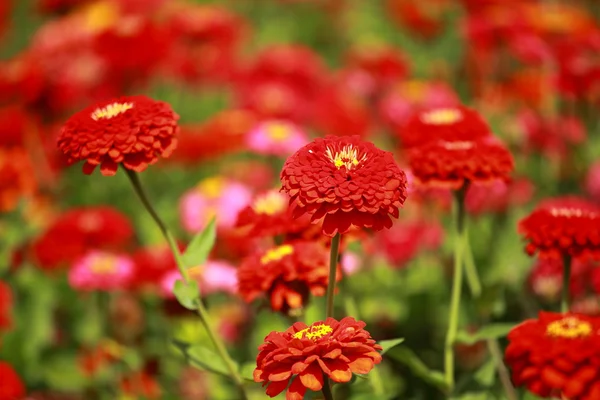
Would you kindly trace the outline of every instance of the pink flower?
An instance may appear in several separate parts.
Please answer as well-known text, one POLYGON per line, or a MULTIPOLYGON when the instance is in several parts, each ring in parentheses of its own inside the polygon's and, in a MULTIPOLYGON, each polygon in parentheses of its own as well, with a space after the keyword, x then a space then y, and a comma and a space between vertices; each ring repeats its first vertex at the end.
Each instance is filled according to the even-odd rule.
MULTIPOLYGON (((199 284, 202 295, 207 295, 218 292, 235 293, 238 285, 237 273, 237 269, 233 266, 223 261, 213 260, 215 261, 208 261, 205 265, 193 267, 188 269, 189 278, 196 280, 199 284)), ((161 280, 161 290, 164 297, 170 298, 174 297, 173 293, 173 288, 177 280, 184 280, 178 270, 173 270, 166 273, 161 280)))
POLYGON ((251 149, 261 154, 283 156, 288 156, 292 154, 301 147, 308 143, 308 139, 306 133, 293 123, 285 120, 267 120, 259 124, 247 134, 246 139, 247 146, 251 149))
POLYGON ((590 195, 592 199, 599 203, 600 203, 600 160, 591 166, 587 174, 585 185, 586 189, 586 192, 590 195))
POLYGON ((196 187, 184 194, 180 202, 180 213, 182 224, 185 230, 191 233, 195 233, 201 231, 208 223, 212 217, 216 217, 217 226, 222 229, 227 229, 231 228, 235 225, 239 212, 247 206, 252 201, 252 193, 247 187, 237 182, 227 180, 219 176, 205 179, 196 187))
POLYGON ((343 253, 341 258, 340 265, 345 275, 351 275, 359 271, 361 266, 361 259, 357 254, 352 252, 347 251, 343 253))
POLYGON ((108 291, 123 288, 128 284, 134 269, 134 263, 129 257, 101 251, 90 251, 74 263, 69 272, 68 278, 70 285, 76 289, 86 291, 100 290, 101 291, 108 291))

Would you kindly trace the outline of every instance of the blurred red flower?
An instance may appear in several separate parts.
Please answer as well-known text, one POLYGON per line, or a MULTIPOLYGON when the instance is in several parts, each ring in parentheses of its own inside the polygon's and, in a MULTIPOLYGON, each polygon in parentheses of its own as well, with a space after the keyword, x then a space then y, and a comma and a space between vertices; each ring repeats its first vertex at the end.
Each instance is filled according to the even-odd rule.
POLYGON ((396 24, 403 28, 406 28, 412 32, 426 39, 429 39, 437 35, 442 31, 443 25, 443 13, 447 10, 450 3, 448 0, 427 0, 419 2, 415 2, 410 0, 387 0, 387 9, 390 16, 396 24))
POLYGON ((26 394, 26 389, 23 382, 20 377, 10 364, 0 360, 0 375, 2 378, 2 385, 0 385, 0 400, 21 400, 25 398, 26 394))
MULTIPOLYGON (((562 258, 555 256, 538 258, 529 274, 527 281, 530 290, 538 297, 548 302, 553 302, 559 300, 561 293, 564 269, 564 264, 562 258)), ((590 281, 593 289, 594 282, 591 275, 595 265, 593 261, 587 257, 577 257, 572 260, 569 288, 569 293, 572 299, 576 299, 585 295, 590 287, 590 281)))
POLYGON ((39 100, 44 83, 41 67, 30 51, 26 53, 21 53, 6 61, 0 61, 0 104, 7 104, 14 103, 30 105, 39 100))
POLYGON ((517 386, 525 386, 530 392, 543 397, 558 397, 573 400, 595 399, 600 397, 600 378, 597 357, 600 347, 600 319, 578 314, 567 314, 540 312, 538 319, 530 319, 513 328, 508 337, 509 344, 505 353, 505 360, 512 370, 513 383, 517 386))
POLYGON ((600 204, 600 161, 597 161, 591 165, 588 170, 585 181, 585 188, 587 193, 596 203, 600 204))
POLYGON ((281 173, 282 190, 289 194, 294 218, 308 213, 313 223, 323 222, 322 231, 326 236, 333 236, 337 233, 344 234, 353 226, 360 228, 370 228, 377 231, 393 226, 390 215, 396 218, 406 198, 406 175, 397 165, 391 153, 378 149, 371 143, 361 141, 359 137, 331 137, 319 138, 299 150, 287 160, 281 173))
POLYGON ((121 389, 125 397, 129 397, 136 398, 141 397, 150 400, 160 399, 162 396, 162 390, 157 380, 145 371, 137 371, 129 374, 122 378, 121 385, 121 389))
MULTIPOLYGON (((131 280, 131 289, 142 291, 148 291, 154 293, 159 293, 162 280, 165 275, 169 272, 177 269, 177 265, 172 252, 167 245, 159 245, 155 246, 150 246, 141 248, 135 251, 132 256, 134 263, 134 271, 131 280)), ((182 252, 185 248, 185 245, 179 244, 179 248, 182 252)))
POLYGON ((363 137, 367 135, 372 125, 370 111, 367 102, 353 91, 340 85, 332 85, 322 90, 314 99, 312 123, 313 127, 324 136, 330 135, 339 136, 359 136, 363 137))
POLYGON ((178 131, 177 123, 178 117, 167 103, 156 101, 144 96, 131 96, 103 102, 88 107, 71 117, 62 128, 58 140, 58 147, 68 158, 68 162, 72 164, 79 161, 85 161, 83 168, 84 174, 91 174, 99 164, 101 173, 106 176, 115 175, 120 163, 125 168, 138 172, 144 171, 148 166, 157 162, 160 157, 168 157, 177 145, 176 135, 178 131))
POLYGON ((527 253, 532 255, 538 252, 542 254, 552 254, 576 256, 583 254, 600 255, 600 207, 586 200, 572 196, 566 196, 542 201, 533 212, 519 222, 518 230, 527 242, 526 249, 527 253))
POLYGON ((71 209, 58 217, 34 243, 32 249, 34 258, 40 268, 49 270, 67 266, 78 258, 82 256, 89 250, 123 250, 128 247, 134 234, 132 225, 125 215, 110 207, 100 206, 96 207, 71 209))
POLYGON ((346 66, 350 71, 363 72, 373 82, 372 93, 380 92, 387 88, 390 84, 404 79, 408 76, 410 69, 409 62, 405 56, 397 48, 384 44, 378 44, 366 43, 363 45, 358 45, 350 49, 346 56, 346 66))
POLYGON ((6 282, 0 280, 0 332, 7 331, 11 329, 13 325, 12 311, 13 305, 13 296, 11 288, 6 282))
POLYGON ((466 196, 466 208, 469 214, 474 215, 485 213, 504 213, 515 207, 523 206, 532 198, 534 190, 534 186, 532 182, 525 178, 511 180, 509 183, 503 180, 497 180, 490 184, 475 183, 469 186, 466 196))
POLYGON ((378 351, 383 350, 364 328, 366 324, 351 317, 346 317, 339 322, 332 318, 316 322, 309 326, 301 322, 296 323, 283 332, 271 332, 265 339, 265 343, 259 346, 259 353, 257 357, 257 367, 254 372, 254 380, 267 386, 266 393, 269 397, 275 397, 287 388, 286 400, 302 400, 308 388, 313 391, 322 391, 325 376, 337 383, 348 383, 354 374, 368 374, 382 358, 378 351))
POLYGON ((37 10, 41 13, 46 14, 65 14, 74 9, 83 5, 87 3, 92 3, 93 0, 37 0, 36 3, 37 10))
POLYGON ((395 267, 402 267, 421 252, 427 250, 434 251, 440 247, 443 241, 444 235, 443 227, 437 222, 422 220, 416 220, 412 221, 398 221, 391 229, 380 232, 377 236, 378 241, 385 256, 390 263, 395 267))
MULTIPOLYGON (((239 291, 242 298, 247 302, 251 302, 264 294, 269 298, 271 308, 284 314, 293 314, 308 304, 309 295, 324 296, 328 282, 329 268, 329 254, 325 247, 318 243, 310 242, 294 242, 275 247, 265 251, 259 251, 245 258, 238 269, 239 291)), ((342 277, 338 265, 337 281, 342 277)))
POLYGON ((511 154, 503 145, 492 138, 491 140, 467 141, 444 141, 432 142, 409 150, 409 164, 415 179, 415 184, 434 187, 443 187, 458 189, 469 183, 475 183, 490 184, 499 179, 508 181, 514 167, 514 162, 511 154))

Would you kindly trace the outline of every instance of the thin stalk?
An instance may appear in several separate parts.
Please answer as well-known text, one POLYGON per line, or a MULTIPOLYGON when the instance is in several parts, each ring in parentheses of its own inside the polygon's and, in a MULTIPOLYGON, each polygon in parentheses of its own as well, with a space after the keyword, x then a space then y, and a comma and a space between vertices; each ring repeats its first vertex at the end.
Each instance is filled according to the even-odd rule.
MULTIPOLYGON (((168 229, 151 204, 145 192, 137 174, 133 171, 123 168, 129 178, 134 190, 142 203, 157 225, 165 238, 176 261, 177 266, 185 282, 189 283, 190 279, 188 274, 179 249, 173 236, 168 229)), ((235 383, 240 393, 242 400, 246 400, 248 397, 246 393, 242 378, 237 371, 235 364, 229 355, 225 346, 218 336, 209 318, 208 313, 202 301, 203 300, 197 300, 197 312, 206 331, 217 352, 225 364, 231 378, 235 383)))
POLYGON ((563 263, 564 267, 563 276, 562 292, 561 301, 561 313, 567 313, 570 309, 569 305, 570 301, 570 293, 569 286, 571 274, 571 266, 572 262, 570 255, 565 255, 563 258, 563 263))
POLYGON ((339 247, 341 235, 338 232, 331 240, 330 256, 330 260, 329 277, 326 295, 326 317, 333 317, 334 305, 334 293, 336 281, 337 265, 338 265, 339 247))
POLYGON ((469 242, 468 237, 465 237, 463 244, 465 263, 464 265, 466 278, 467 283, 474 298, 479 298, 482 293, 482 287, 478 273, 477 268, 474 261, 474 257, 469 242))
MULTIPOLYGON (((333 394, 332 393, 330 384, 328 376, 324 376, 324 381, 322 391, 325 400, 334 400, 333 394)), ((300 378, 295 378, 298 379, 300 378)))

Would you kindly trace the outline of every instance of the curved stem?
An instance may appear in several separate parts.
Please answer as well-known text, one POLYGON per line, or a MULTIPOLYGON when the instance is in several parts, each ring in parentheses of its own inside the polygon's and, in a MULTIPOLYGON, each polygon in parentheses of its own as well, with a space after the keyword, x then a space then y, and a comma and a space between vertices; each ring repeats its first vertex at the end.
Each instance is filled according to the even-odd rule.
POLYGON ((326 317, 333 317, 334 305, 334 293, 336 281, 336 277, 338 261, 338 256, 340 240, 341 236, 339 232, 331 239, 330 258, 329 275, 326 296, 326 317))
POLYGON ((563 267, 564 265, 563 276, 562 292, 561 301, 561 312, 566 313, 569 311, 570 293, 569 287, 571 274, 571 267, 572 261, 570 255, 565 255, 563 258, 563 267))
MULTIPOLYGON (((125 171, 134 189, 140 200, 159 228, 166 239, 184 281, 189 284, 190 279, 188 274, 179 249, 173 236, 155 210, 149 200, 144 190, 137 174, 133 171, 123 168, 125 171)), ((242 400, 248 399, 244 386, 243 381, 237 370, 234 362, 229 355, 224 344, 218 336, 209 318, 208 312, 205 307, 201 299, 197 300, 197 312, 206 331, 217 352, 225 364, 231 378, 239 389, 242 400)))

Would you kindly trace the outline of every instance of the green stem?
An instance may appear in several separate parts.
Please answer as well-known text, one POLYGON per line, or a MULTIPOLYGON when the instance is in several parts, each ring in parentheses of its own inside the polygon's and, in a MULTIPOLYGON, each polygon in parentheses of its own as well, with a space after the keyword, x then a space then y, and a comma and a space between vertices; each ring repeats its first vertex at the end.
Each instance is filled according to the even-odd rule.
POLYGON ((336 281, 336 277, 338 261, 338 255, 341 235, 338 232, 331 240, 330 258, 329 277, 326 295, 326 317, 333 317, 334 305, 334 293, 336 281))
POLYGON ((518 396, 516 391, 512 383, 510 375, 508 370, 505 365, 503 361, 503 357, 501 349, 499 344, 496 339, 488 339, 487 342, 487 346, 491 356, 496 366, 500 379, 503 388, 506 395, 507 400, 518 400, 518 396))
POLYGON ((563 258, 563 263, 564 267, 563 276, 562 292, 561 303, 561 312, 565 313, 569 312, 570 306, 569 308, 570 298, 569 300, 570 295, 569 286, 571 274, 571 267, 572 261, 570 255, 565 255, 563 258))
MULTIPOLYGON (((191 282, 188 274, 179 249, 174 238, 151 204, 144 190, 137 174, 133 171, 123 168, 129 178, 134 190, 138 196, 140 200, 159 228, 167 241, 183 279, 187 283, 191 282)), ((209 318, 208 313, 201 299, 197 299, 197 312, 206 331, 217 352, 225 364, 231 378, 235 383, 239 390, 242 400, 248 399, 242 379, 237 370, 234 362, 229 355, 225 346, 218 336, 209 318)))
POLYGON ((479 298, 482 293, 482 287, 478 272, 468 238, 467 236, 463 241, 463 247, 465 262, 464 266, 465 270, 466 280, 472 294, 474 298, 479 298))
MULTIPOLYGON (((324 376, 324 381, 322 391, 325 400, 334 400, 333 394, 332 393, 330 384, 328 376, 324 376)), ((295 378, 298 379, 300 378, 295 378)))
POLYGON ((461 294, 463 275, 463 249, 465 226, 465 215, 464 199, 466 190, 463 188, 455 192, 455 203, 454 207, 455 213, 454 219, 455 227, 454 252, 454 267, 449 320, 444 352, 445 380, 447 388, 450 393, 454 390, 455 381, 454 376, 455 359, 454 350, 454 344, 458 329, 461 294))

